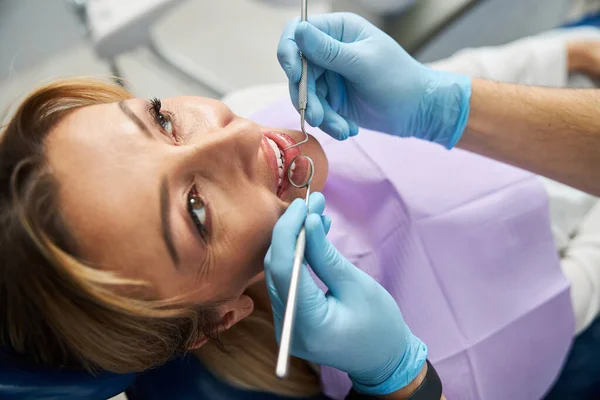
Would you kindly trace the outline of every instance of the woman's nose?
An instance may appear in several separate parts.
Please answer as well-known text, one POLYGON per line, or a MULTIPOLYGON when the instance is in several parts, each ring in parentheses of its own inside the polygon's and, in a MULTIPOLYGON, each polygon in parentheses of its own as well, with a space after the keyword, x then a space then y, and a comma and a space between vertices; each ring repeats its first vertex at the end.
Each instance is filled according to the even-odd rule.
POLYGON ((219 169, 224 171, 231 167, 242 168, 249 175, 255 168, 263 135, 259 125, 249 120, 241 118, 235 118, 224 127, 201 133, 192 139, 186 147, 188 165, 196 166, 203 169, 219 169))

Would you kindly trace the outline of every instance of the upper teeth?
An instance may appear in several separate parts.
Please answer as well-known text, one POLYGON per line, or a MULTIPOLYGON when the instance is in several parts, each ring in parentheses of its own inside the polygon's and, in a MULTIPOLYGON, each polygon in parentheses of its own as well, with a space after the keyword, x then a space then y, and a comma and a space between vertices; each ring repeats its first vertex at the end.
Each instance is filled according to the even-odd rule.
POLYGON ((284 171, 283 172, 284 162, 283 154, 282 152, 279 148, 275 142, 268 138, 267 137, 267 141, 272 148, 276 156, 277 161, 278 165, 278 172, 279 176, 278 183, 278 189, 280 189, 282 185, 283 181, 284 171))

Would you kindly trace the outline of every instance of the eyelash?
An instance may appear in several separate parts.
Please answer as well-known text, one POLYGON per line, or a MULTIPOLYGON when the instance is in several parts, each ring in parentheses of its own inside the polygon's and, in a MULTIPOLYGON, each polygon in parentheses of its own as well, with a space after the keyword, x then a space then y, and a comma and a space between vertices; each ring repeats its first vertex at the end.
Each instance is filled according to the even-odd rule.
POLYGON ((174 129, 174 118, 172 114, 167 112, 162 111, 162 101, 158 98, 154 97, 150 99, 150 105, 149 110, 154 120, 157 125, 163 132, 168 134, 172 138, 176 144, 179 142, 179 138, 174 129), (172 128, 172 132, 168 132, 165 126, 167 123, 171 123, 172 128))

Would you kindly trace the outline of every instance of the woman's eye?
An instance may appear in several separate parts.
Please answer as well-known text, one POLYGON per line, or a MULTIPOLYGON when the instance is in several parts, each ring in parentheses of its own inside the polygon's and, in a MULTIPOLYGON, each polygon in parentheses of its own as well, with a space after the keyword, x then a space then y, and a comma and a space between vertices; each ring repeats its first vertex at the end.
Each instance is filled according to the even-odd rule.
POLYGON ((207 231, 205 226, 206 220, 206 209, 204 203, 199 196, 196 187, 193 187, 190 191, 188 195, 188 210, 192 219, 198 230, 203 239, 206 240, 205 236, 207 231))
POLYGON ((161 113, 157 115, 157 118, 158 122, 161 126, 168 134, 173 135, 173 128, 172 123, 169 117, 161 113))
POLYGON ((171 116, 161 111, 162 105, 161 100, 157 98, 153 98, 150 100, 151 106, 150 111, 157 124, 168 134, 176 140, 178 140, 173 131, 173 125, 171 116))

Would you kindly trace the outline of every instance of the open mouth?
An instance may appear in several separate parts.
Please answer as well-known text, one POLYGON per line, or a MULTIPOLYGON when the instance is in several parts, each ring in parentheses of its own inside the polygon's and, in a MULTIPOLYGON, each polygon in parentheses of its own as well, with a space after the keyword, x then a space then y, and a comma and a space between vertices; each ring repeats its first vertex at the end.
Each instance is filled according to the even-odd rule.
MULTIPOLYGON (((283 152, 272 139, 266 138, 267 141, 273 150, 277 161, 278 170, 278 174, 277 191, 278 193, 280 191, 283 183, 284 177, 284 167, 285 161, 283 152)), ((292 165, 292 170, 295 169, 295 165, 292 165)))
POLYGON ((302 182, 301 178, 306 178, 308 170, 308 163, 303 158, 299 158, 292 166, 292 160, 301 153, 299 147, 288 148, 298 143, 294 139, 284 133, 271 131, 264 133, 264 141, 265 145, 263 149, 268 153, 269 163, 275 175, 277 196, 281 198, 290 187, 294 188, 289 181, 288 173, 288 169, 292 169, 292 179, 296 182, 302 182))

